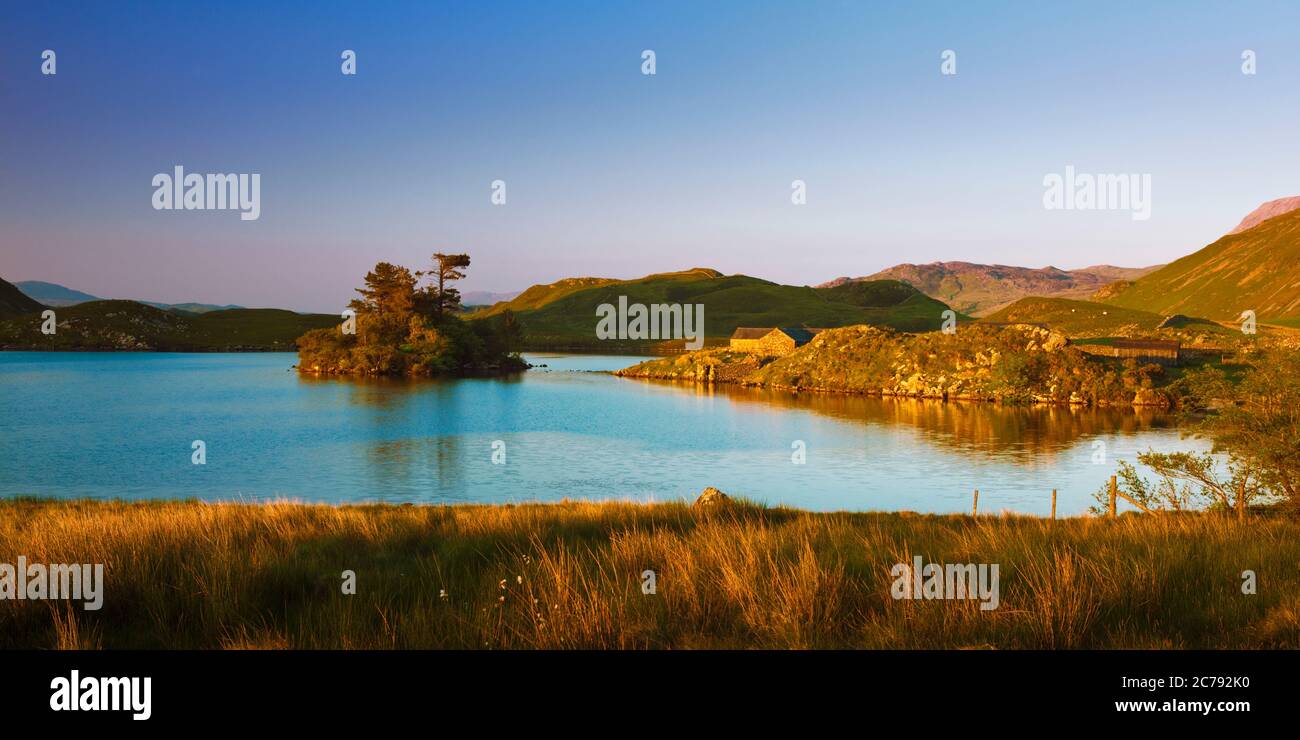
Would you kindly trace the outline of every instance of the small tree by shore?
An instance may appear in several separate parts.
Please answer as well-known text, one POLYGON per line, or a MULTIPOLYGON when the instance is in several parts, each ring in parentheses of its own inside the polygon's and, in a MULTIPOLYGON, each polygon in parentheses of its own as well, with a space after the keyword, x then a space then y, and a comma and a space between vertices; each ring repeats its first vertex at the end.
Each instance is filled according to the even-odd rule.
MULTIPOLYGON (((1205 509, 1234 513, 1239 519, 1244 519, 1250 504, 1277 498, 1263 486, 1250 468, 1240 463, 1231 462, 1221 465, 1212 453, 1197 454, 1184 452, 1166 453, 1148 451, 1137 455, 1138 462, 1153 472, 1157 479, 1153 482, 1147 480, 1134 465, 1120 460, 1117 474, 1119 489, 1129 498, 1151 511, 1179 511, 1205 509)), ((1102 486, 1094 495, 1097 504, 1089 508, 1096 515, 1106 514, 1109 507, 1109 484, 1102 486)))
MULTIPOLYGON (((1189 374, 1180 403, 1184 421, 1191 425, 1193 436, 1212 440, 1212 451, 1200 454, 1144 452, 1136 460, 1156 475, 1156 482, 1147 482, 1132 464, 1121 461, 1118 476, 1125 494, 1155 511, 1205 507, 1233 512, 1242 519, 1252 505, 1282 503, 1292 509, 1300 509, 1300 353, 1283 349, 1260 350, 1251 356, 1249 367, 1236 384, 1219 368, 1209 368, 1189 374)), ((1108 495, 1104 487, 1096 496, 1101 507, 1108 495)))

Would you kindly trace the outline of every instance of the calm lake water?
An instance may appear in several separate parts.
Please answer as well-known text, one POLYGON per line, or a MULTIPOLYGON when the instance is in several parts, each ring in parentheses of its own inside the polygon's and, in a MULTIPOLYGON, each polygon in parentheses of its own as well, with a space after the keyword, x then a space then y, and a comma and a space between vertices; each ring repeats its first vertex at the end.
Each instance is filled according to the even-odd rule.
POLYGON ((707 485, 765 502, 814 509, 968 511, 972 489, 980 489, 980 510, 1047 513, 1051 488, 1058 488, 1060 513, 1081 513, 1121 459, 1146 449, 1205 449, 1204 443, 1181 439, 1168 419, 1157 413, 873 399, 622 379, 590 371, 624 368, 638 357, 528 354, 530 362, 549 365, 509 379, 422 381, 301 378, 291 370, 294 354, 0 353, 0 496, 244 499, 292 499, 333 502, 506 502, 571 498, 657 500, 691 499, 707 485), (193 440, 206 443, 206 465, 191 464, 193 440), (806 464, 791 463, 795 440, 805 443, 806 464), (505 464, 493 464, 494 442, 504 442, 505 464), (1097 442, 1105 443, 1106 463, 1093 463, 1097 442))

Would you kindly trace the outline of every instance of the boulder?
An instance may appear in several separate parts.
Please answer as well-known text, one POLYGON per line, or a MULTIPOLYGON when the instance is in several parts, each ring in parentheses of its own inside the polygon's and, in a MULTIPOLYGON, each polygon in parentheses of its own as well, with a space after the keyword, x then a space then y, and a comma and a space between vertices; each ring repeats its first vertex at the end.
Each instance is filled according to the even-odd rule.
POLYGON ((1069 339, 1065 335, 1058 332, 1050 332, 1047 338, 1042 344, 1042 349, 1048 352, 1052 352, 1062 348, 1069 344, 1069 339))
POLYGON ((731 498, 721 491, 713 487, 706 487, 694 502, 693 508, 709 509, 714 508, 719 508, 728 505, 732 502, 731 498))

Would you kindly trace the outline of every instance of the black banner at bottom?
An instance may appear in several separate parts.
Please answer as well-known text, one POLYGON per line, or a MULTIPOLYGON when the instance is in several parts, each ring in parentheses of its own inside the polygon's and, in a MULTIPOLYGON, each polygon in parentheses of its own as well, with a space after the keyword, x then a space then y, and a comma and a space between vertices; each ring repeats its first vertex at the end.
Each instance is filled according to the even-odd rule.
POLYGON ((1292 716, 1295 654, 1282 652, 1004 652, 1000 651, 914 652, 299 652, 29 652, 0 653, 0 707, 7 721, 35 720, 48 729, 68 724, 188 727, 340 726, 377 720, 433 722, 450 731, 470 715, 489 720, 493 731, 514 723, 532 727, 568 716, 577 721, 602 719, 642 724, 672 714, 710 724, 770 724, 839 717, 868 721, 884 716, 936 730, 978 722, 989 728, 1037 720, 1110 725, 1251 725, 1292 716))

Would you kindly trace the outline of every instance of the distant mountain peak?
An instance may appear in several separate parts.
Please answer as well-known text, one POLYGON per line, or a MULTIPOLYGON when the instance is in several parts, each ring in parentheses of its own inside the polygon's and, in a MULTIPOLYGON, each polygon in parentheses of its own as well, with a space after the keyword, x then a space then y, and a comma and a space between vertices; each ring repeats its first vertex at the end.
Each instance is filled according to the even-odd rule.
POLYGON ((1225 236, 1104 297, 1108 304, 1168 315, 1178 313, 1221 321, 1238 321, 1243 311, 1253 311, 1261 323, 1277 321, 1294 322, 1300 316, 1300 206, 1285 211, 1287 198, 1263 205, 1251 215, 1261 217, 1252 227, 1243 221, 1244 230, 1225 236))
POLYGON ((856 278, 841 277, 817 287, 829 288, 853 282, 877 280, 898 280, 909 284, 932 298, 945 302, 961 313, 976 316, 988 314, 1018 299, 1029 296, 1086 298, 1104 285, 1120 279, 1134 279, 1159 267, 1127 268, 1105 265, 1073 270, 1064 270, 1051 265, 1039 268, 1031 268, 998 264, 983 264, 960 261, 937 261, 926 264, 899 264, 868 276, 856 278))
POLYGON ((1250 229, 1266 220, 1300 209, 1300 196, 1291 196, 1272 200, 1264 203, 1248 214, 1233 230, 1229 231, 1228 235, 1236 234, 1250 229))
MULTIPOLYGON (((12 284, 23 294, 47 306, 58 307, 66 307, 106 299, 55 283, 43 281, 22 281, 12 284)), ((140 300, 136 302, 159 309, 190 314, 199 314, 209 312, 245 308, 236 304, 218 305, 193 302, 172 304, 140 300)))
POLYGON ((78 303, 101 300, 99 297, 54 283, 42 281, 20 281, 13 284, 21 291, 29 297, 48 305, 55 306, 73 305, 78 303))
POLYGON ((0 279, 0 318, 6 318, 42 310, 46 307, 39 302, 23 293, 17 286, 0 279))

